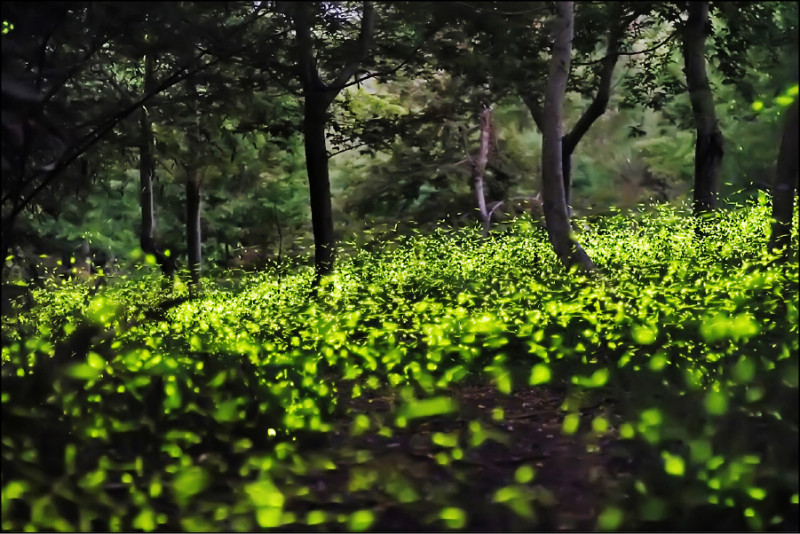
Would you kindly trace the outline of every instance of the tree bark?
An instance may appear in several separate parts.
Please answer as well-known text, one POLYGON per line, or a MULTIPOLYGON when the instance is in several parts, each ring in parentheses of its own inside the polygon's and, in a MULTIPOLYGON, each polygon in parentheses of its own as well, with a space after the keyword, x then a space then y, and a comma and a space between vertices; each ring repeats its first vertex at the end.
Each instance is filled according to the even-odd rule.
POLYGON ((709 1, 687 2, 688 18, 683 28, 683 45, 684 69, 696 130, 695 162, 694 171, 694 215, 699 216, 715 209, 717 197, 717 183, 724 152, 724 140, 719 127, 714 107, 713 96, 706 72, 705 45, 709 6, 709 1))
POLYGON ((774 220, 771 233, 770 244, 771 249, 783 249, 783 259, 788 259, 794 202, 798 192, 798 100, 796 100, 787 111, 785 116, 781 142, 776 169, 772 202, 772 216, 774 220))
POLYGON ((473 175, 476 195, 481 219, 483 226, 483 230, 484 236, 488 236, 491 223, 491 215, 487 208, 485 196, 484 183, 484 175, 488 160, 491 128, 491 108, 484 106, 479 118, 480 126, 480 143, 478 157, 473 162, 473 175))
POLYGON ((312 226, 315 245, 315 270, 317 279, 331 272, 335 257, 335 238, 332 211, 328 161, 325 136, 326 114, 327 107, 314 92, 306 94, 304 118, 304 139, 306 162, 309 185, 312 226))
POLYGON ((545 223, 549 238, 560 261, 568 268, 575 266, 584 271, 593 271, 595 266, 589 257, 572 237, 570 223, 565 196, 563 177, 562 138, 562 110, 569 69, 573 31, 573 2, 556 2, 556 17, 553 23, 553 46, 542 115, 543 146, 542 151, 542 192, 545 223))
POLYGON ((200 195, 201 186, 198 172, 187 172, 185 187, 186 187, 186 221, 187 243, 188 266, 192 284, 195 290, 200 288, 200 275, 202 255, 201 254, 201 238, 200 195))
MULTIPOLYGON (((155 223, 153 181, 155 174, 155 167, 153 150, 154 142, 151 124, 145 107, 142 107, 140 118, 140 197, 142 216, 140 234, 140 246, 145 253, 154 255, 164 275, 171 277, 176 269, 174 259, 166 255, 157 244, 154 237, 155 223)), ((151 55, 146 55, 145 63, 144 95, 153 89, 154 80, 153 76, 154 60, 151 55)))
MULTIPOLYGON (((607 109, 610 98, 613 73, 619 57, 619 48, 627 20, 615 22, 611 28, 608 35, 606 54, 601 63, 601 68, 597 91, 592 101, 570 131, 561 138, 562 146, 562 178, 566 204, 570 213, 571 197, 571 157, 579 143, 597 119, 603 115, 607 109)), ((538 128, 543 132, 543 119, 541 106, 538 100, 526 94, 522 99, 530 111, 538 128)), ((616 4, 613 13, 618 14, 620 9, 616 4)))
POLYGON ((325 129, 327 122, 327 111, 330 105, 349 79, 353 76, 360 62, 366 57, 374 28, 374 10, 371 2, 364 2, 364 9, 359 37, 353 45, 355 50, 342 70, 328 86, 321 78, 315 60, 311 33, 315 4, 308 2, 298 2, 288 5, 294 22, 297 44, 297 65, 302 84, 304 100, 304 119, 303 128, 307 171, 308 175, 312 223, 315 245, 315 286, 321 277, 332 271, 335 257, 335 236, 333 223, 327 149, 325 139, 325 129))
POLYGON ((186 223, 187 265, 190 277, 189 291, 192 297, 197 295, 201 287, 200 277, 201 273, 202 252, 201 217, 200 207, 201 199, 201 167, 204 163, 201 156, 203 147, 201 140, 201 114, 199 106, 199 95, 195 81, 188 77, 186 81, 186 93, 190 98, 189 107, 194 116, 194 123, 187 132, 188 150, 184 155, 186 211, 186 223))

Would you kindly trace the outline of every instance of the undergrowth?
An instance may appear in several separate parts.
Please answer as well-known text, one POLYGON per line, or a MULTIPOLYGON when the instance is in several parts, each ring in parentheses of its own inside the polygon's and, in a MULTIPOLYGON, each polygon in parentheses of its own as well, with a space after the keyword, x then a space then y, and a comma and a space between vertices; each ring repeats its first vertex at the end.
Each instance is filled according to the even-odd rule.
POLYGON ((767 201, 716 213, 700 238, 687 211, 666 207, 576 225, 580 242, 601 272, 589 279, 561 269, 540 227, 522 218, 504 232, 484 239, 477 228, 402 237, 375 250, 350 250, 311 299, 312 273, 302 269, 256 274, 231 284, 206 280, 201 298, 187 300, 185 287, 166 295, 155 275, 113 281, 95 292, 76 282, 36 290, 33 310, 3 319, 2 380, 2 527, 6 530, 217 530, 520 529, 584 526, 606 530, 633 528, 797 529, 798 504, 798 314, 797 211, 794 220, 793 261, 779 262, 765 251, 769 228, 767 201), (502 401, 538 392, 558 399, 559 439, 574 443, 583 454, 603 458, 602 468, 587 475, 583 491, 596 495, 587 525, 558 518, 565 497, 538 476, 548 460, 522 462, 494 480, 473 481, 468 466, 493 446, 511 446, 518 439, 501 408, 467 410, 464 390, 484 386, 502 401), (408 460, 421 445, 426 452, 425 464, 408 460))

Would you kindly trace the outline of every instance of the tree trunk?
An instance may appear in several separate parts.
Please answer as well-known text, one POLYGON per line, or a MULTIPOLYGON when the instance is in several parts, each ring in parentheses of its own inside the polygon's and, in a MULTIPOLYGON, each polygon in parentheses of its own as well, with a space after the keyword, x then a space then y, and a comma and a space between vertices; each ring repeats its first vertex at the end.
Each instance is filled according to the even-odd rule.
POLYGON ((374 9, 371 2, 365 2, 359 37, 355 43, 355 49, 344 67, 330 84, 324 83, 319 74, 314 56, 312 32, 315 4, 303 2, 287 4, 293 19, 297 43, 297 65, 303 87, 304 105, 304 118, 303 129, 312 216, 312 224, 315 243, 315 287, 321 278, 333 269, 335 254, 335 237, 333 223, 325 132, 328 108, 335 98, 355 72, 360 62, 366 57, 374 27, 374 9))
POLYGON ((201 247, 200 187, 200 181, 198 172, 187 172, 185 187, 186 185, 186 221, 187 243, 188 266, 192 284, 195 290, 200 289, 201 247))
MULTIPOLYGON (((625 27, 629 22, 629 18, 614 18, 616 22, 609 31, 607 42, 606 55, 601 61, 601 68, 597 91, 592 101, 571 130, 561 138, 562 146, 562 178, 566 205, 569 215, 571 212, 571 158, 578 144, 598 118, 604 114, 610 101, 611 85, 614 70, 618 60, 620 42, 624 34, 625 27)), ((529 109, 538 128, 543 131, 543 120, 541 106, 537 99, 525 94, 523 101, 529 109)), ((610 8, 615 17, 622 17, 621 9, 619 4, 613 4, 610 8)))
POLYGON ((571 230, 565 195, 563 178, 562 137, 562 110, 569 69, 573 28, 573 2, 556 2, 556 17, 553 23, 553 46, 547 85, 542 113, 543 142, 542 155, 542 194, 546 228, 551 242, 558 257, 567 268, 575 266, 584 271, 593 271, 596 267, 580 246, 571 236, 571 230))
POLYGON ((696 216, 711 211, 716 207, 718 175, 724 152, 724 142, 715 113, 713 97, 707 75, 705 56, 705 44, 709 5, 708 1, 687 2, 688 18, 683 29, 683 46, 684 68, 696 131, 694 193, 694 212, 696 216))
POLYGON ((190 99, 189 107, 194 115, 194 123, 187 132, 188 150, 183 156, 186 160, 184 164, 185 176, 186 220, 187 264, 190 277, 189 292, 192 297, 196 296, 201 288, 200 280, 202 256, 201 216, 200 212, 201 190, 201 174, 200 169, 203 164, 202 154, 203 146, 201 139, 201 115, 199 105, 199 95, 197 89, 196 82, 190 78, 186 79, 186 92, 190 99))
POLYGON ((783 249, 783 258, 788 260, 794 202, 798 189, 798 102, 796 99, 786 113, 776 170, 773 192, 772 216, 774 220, 771 233, 770 244, 771 249, 783 249))
POLYGON ((312 224, 315 246, 315 270, 317 279, 331 272, 333 266, 335 254, 335 242, 328 163, 325 135, 325 113, 327 106, 312 92, 306 95, 305 102, 304 125, 304 136, 305 152, 309 186, 312 224))
POLYGON ((570 144, 566 135, 561 138, 562 164, 562 179, 564 192, 565 202, 567 206, 567 212, 570 217, 572 216, 571 203, 571 157, 577 143, 570 144))
POLYGON ((491 223, 491 215, 487 208, 484 187, 484 175, 488 159, 491 128, 491 108, 485 107, 480 114, 480 142, 479 153, 477 159, 473 161, 473 176, 479 211, 483 227, 484 236, 488 236, 491 223))
MULTIPOLYGON (((140 197, 142 217, 140 235, 140 246, 145 253, 154 255, 164 275, 171 277, 177 269, 173 258, 167 256, 157 245, 154 237, 155 223, 153 183, 155 168, 153 149, 154 143, 151 124, 146 109, 142 106, 140 120, 140 197)), ((153 70, 154 62, 152 56, 148 55, 145 59, 145 70, 144 91, 145 95, 154 88, 153 70)))

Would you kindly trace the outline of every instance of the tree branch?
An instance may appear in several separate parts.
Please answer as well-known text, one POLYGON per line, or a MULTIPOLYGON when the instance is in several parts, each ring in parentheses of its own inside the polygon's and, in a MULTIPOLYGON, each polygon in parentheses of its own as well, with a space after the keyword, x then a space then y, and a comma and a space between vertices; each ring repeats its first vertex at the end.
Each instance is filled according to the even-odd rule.
POLYGON ((305 91, 321 90, 325 90, 326 86, 320 78, 315 63, 313 55, 313 45, 311 37, 311 21, 309 18, 309 10, 313 9, 313 4, 298 3, 293 6, 292 15, 294 23, 297 41, 297 64, 302 83, 305 91))
POLYGON ((550 10, 546 7, 542 7, 534 9, 511 12, 497 11, 485 9, 468 3, 466 2, 458 1, 453 3, 462 5, 479 12, 491 14, 496 14, 500 15, 513 16, 527 14, 544 13, 550 10))
MULTIPOLYGON (((420 42, 409 56, 402 61, 401 63, 390 69, 385 71, 373 73, 369 73, 349 83, 344 84, 340 89, 343 89, 357 84, 369 79, 392 75, 410 62, 417 54, 426 42, 437 33, 438 28, 434 26, 430 26, 423 36, 420 42)), ((331 86, 332 89, 336 89, 336 87, 331 86)))
POLYGON ((541 104, 531 95, 524 94, 521 90, 518 93, 528 108, 537 127, 542 132, 543 130, 543 116, 541 104))
MULTIPOLYGON (((113 115, 74 144, 70 154, 62 153, 60 161, 45 169, 39 175, 45 174, 42 182, 27 195, 21 195, 21 199, 15 202, 10 214, 3 220, 13 220, 30 202, 37 195, 68 167, 72 163, 115 127, 119 123, 157 95, 169 88, 250 46, 244 45, 228 53, 188 71, 188 65, 195 64, 205 55, 203 51, 163 81, 151 91, 121 111, 113 115)), ((262 16, 260 9, 256 9, 251 16, 235 29, 239 30, 245 27, 262 16)), ((13 191, 3 196, 2 203, 11 199, 13 191)), ((102 44, 90 53, 89 57, 103 45, 102 44)))
POLYGON ((370 144, 367 142, 362 142, 362 143, 349 147, 339 150, 338 151, 333 153, 329 152, 328 152, 327 156, 328 158, 329 159, 337 155, 348 151, 353 150, 360 148, 364 146, 368 146, 370 144))
MULTIPOLYGON (((51 169, 47 170, 41 183, 28 194, 22 196, 21 200, 13 208, 8 218, 13 219, 27 206, 30 201, 46 187, 71 164, 102 138, 118 124, 129 116, 156 95, 163 91, 220 61, 225 58, 221 57, 188 71, 185 67, 178 70, 151 91, 132 103, 126 108, 110 117, 102 124, 81 138, 73 147, 69 154, 62 154, 61 160, 51 169)), ((7 195, 3 199, 3 203, 11 198, 7 195)))
POLYGON ((375 16, 373 3, 365 0, 364 5, 360 33, 357 42, 357 51, 351 56, 342 70, 332 83, 327 87, 334 90, 329 98, 332 102, 332 100, 345 84, 355 73, 360 63, 366 58, 375 27, 375 16))
MULTIPOLYGON (((379 77, 392 75, 404 66, 410 62, 422 46, 421 42, 412 53, 412 54, 396 66, 389 70, 375 73, 369 73, 367 70, 367 74, 349 83, 347 83, 338 88, 340 90, 360 83, 366 80, 379 77)), ((331 86, 330 89, 337 89, 335 86, 331 86)))
MULTIPOLYGON (((619 56, 631 56, 653 52, 667 43, 679 34, 677 29, 672 32, 662 41, 650 48, 638 51, 626 52, 617 51, 612 55, 619 56)), ((605 61, 609 59, 609 55, 599 59, 587 62, 572 62, 572 65, 583 66, 593 65, 605 61)))
POLYGON ((607 47, 607 53, 603 62, 597 91, 592 101, 581 116, 575 125, 563 139, 564 149, 571 153, 580 140, 584 136, 591 126, 605 111, 609 102, 612 77, 618 58, 618 52, 620 41, 624 32, 624 20, 613 26, 609 33, 607 47))

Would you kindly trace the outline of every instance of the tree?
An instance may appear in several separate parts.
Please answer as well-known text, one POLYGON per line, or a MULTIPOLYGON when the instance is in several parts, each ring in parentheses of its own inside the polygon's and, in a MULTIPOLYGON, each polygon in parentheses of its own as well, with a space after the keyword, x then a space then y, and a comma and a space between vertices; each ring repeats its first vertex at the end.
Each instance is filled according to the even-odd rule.
POLYGON ((717 121, 713 96, 706 71, 705 46, 706 35, 709 30, 709 1, 687 2, 688 18, 682 29, 682 48, 687 86, 696 130, 694 195, 694 214, 699 215, 714 209, 716 205, 718 186, 718 176, 724 152, 724 140, 717 121))
POLYGON ((774 183, 772 214, 774 220, 770 242, 770 248, 783 250, 784 258, 788 258, 794 200, 797 195, 798 187, 798 100, 797 98, 785 114, 783 130, 774 183))
MULTIPOLYGON (((145 253, 154 255, 165 276, 171 277, 176 269, 176 264, 174 259, 158 245, 155 239, 155 214, 154 191, 155 164, 154 143, 151 121, 147 109, 143 106, 140 112, 140 124, 139 153, 141 218, 140 235, 140 246, 145 253)), ((151 53, 145 56, 143 91, 146 94, 152 90, 154 81, 154 69, 155 59, 151 53)))
MULTIPOLYGON (((621 52, 622 39, 629 24, 640 15, 639 10, 629 10, 621 3, 615 3, 604 7, 602 15, 587 4, 582 8, 588 12, 584 18, 605 16, 608 26, 605 56, 598 60, 582 63, 582 65, 599 65, 599 70, 594 77, 587 76, 575 85, 584 86, 583 92, 594 92, 592 100, 570 131, 562 137, 562 167, 565 198, 569 210, 572 186, 571 173, 571 164, 572 156, 579 143, 597 119, 605 113, 611 96, 611 86, 614 70, 621 52)), ((520 96, 528 108, 540 131, 543 131, 541 101, 536 91, 531 91, 529 87, 520 90, 520 96)), ((583 34, 584 47, 591 50, 597 37, 592 28, 583 34)))
POLYGON ((484 235, 488 235, 491 222, 491 213, 487 208, 484 190, 484 174, 488 160, 491 130, 491 107, 484 105, 479 117, 480 129, 480 142, 478 156, 472 162, 472 172, 479 211, 483 225, 484 231, 484 235))
POLYGON ((575 266, 588 272, 596 269, 595 265, 572 236, 564 189, 562 147, 562 110, 567 83, 570 61, 574 19, 572 2, 557 2, 555 6, 556 14, 552 28, 552 37, 553 43, 543 109, 541 118, 543 130, 542 171, 542 196, 546 227, 549 238, 559 259, 568 268, 575 266))
POLYGON ((203 147, 200 139, 201 119, 199 111, 199 95, 194 81, 187 81, 187 94, 194 100, 189 104, 194 112, 192 117, 194 125, 189 127, 187 144, 189 149, 184 164, 185 176, 187 262, 191 280, 190 288, 194 292, 200 289, 200 275, 202 255, 201 212, 200 214, 202 162, 200 155, 203 147))
POLYGON ((332 271, 335 253, 335 240, 331 201, 331 193, 325 135, 328 110, 332 102, 356 72, 360 63, 367 55, 375 25, 374 7, 371 2, 364 2, 359 36, 353 44, 349 58, 331 83, 324 82, 316 64, 312 34, 316 12, 315 4, 303 2, 291 3, 288 8, 294 23, 296 35, 297 67, 302 84, 302 93, 304 100, 304 110, 303 129, 308 176, 313 230, 315 245, 315 280, 332 271))
MULTIPOLYGON (((3 172, 2 222, 3 226, 2 247, 6 253, 14 243, 15 222, 23 211, 44 211, 56 218, 61 197, 70 182, 81 183, 86 181, 65 180, 68 176, 85 178, 88 173, 85 156, 114 132, 118 125, 175 84, 239 52, 242 47, 229 46, 213 60, 201 61, 208 53, 204 50, 176 58, 175 69, 152 81, 151 89, 133 97, 110 77, 98 76, 108 66, 112 70, 121 56, 140 61, 144 55, 177 49, 176 37, 187 32, 177 31, 187 27, 207 33, 206 25, 194 19, 185 20, 183 9, 179 4, 163 4, 156 15, 142 12, 141 7, 116 4, 58 4, 57 9, 34 2, 14 4, 3 13, 16 29, 3 36, 3 93, 4 97, 3 134, 3 166, 13 168, 13 172, 3 172), (5 97, 11 93, 26 104, 19 114, 5 112, 12 102, 5 97), (20 143, 6 143, 8 133, 20 143), (153 36, 154 42, 148 44, 146 36, 153 36)), ((262 7, 243 4, 232 24, 222 28, 231 41, 267 12, 262 7)), ((212 21, 218 27, 222 19, 217 16, 212 21)))

